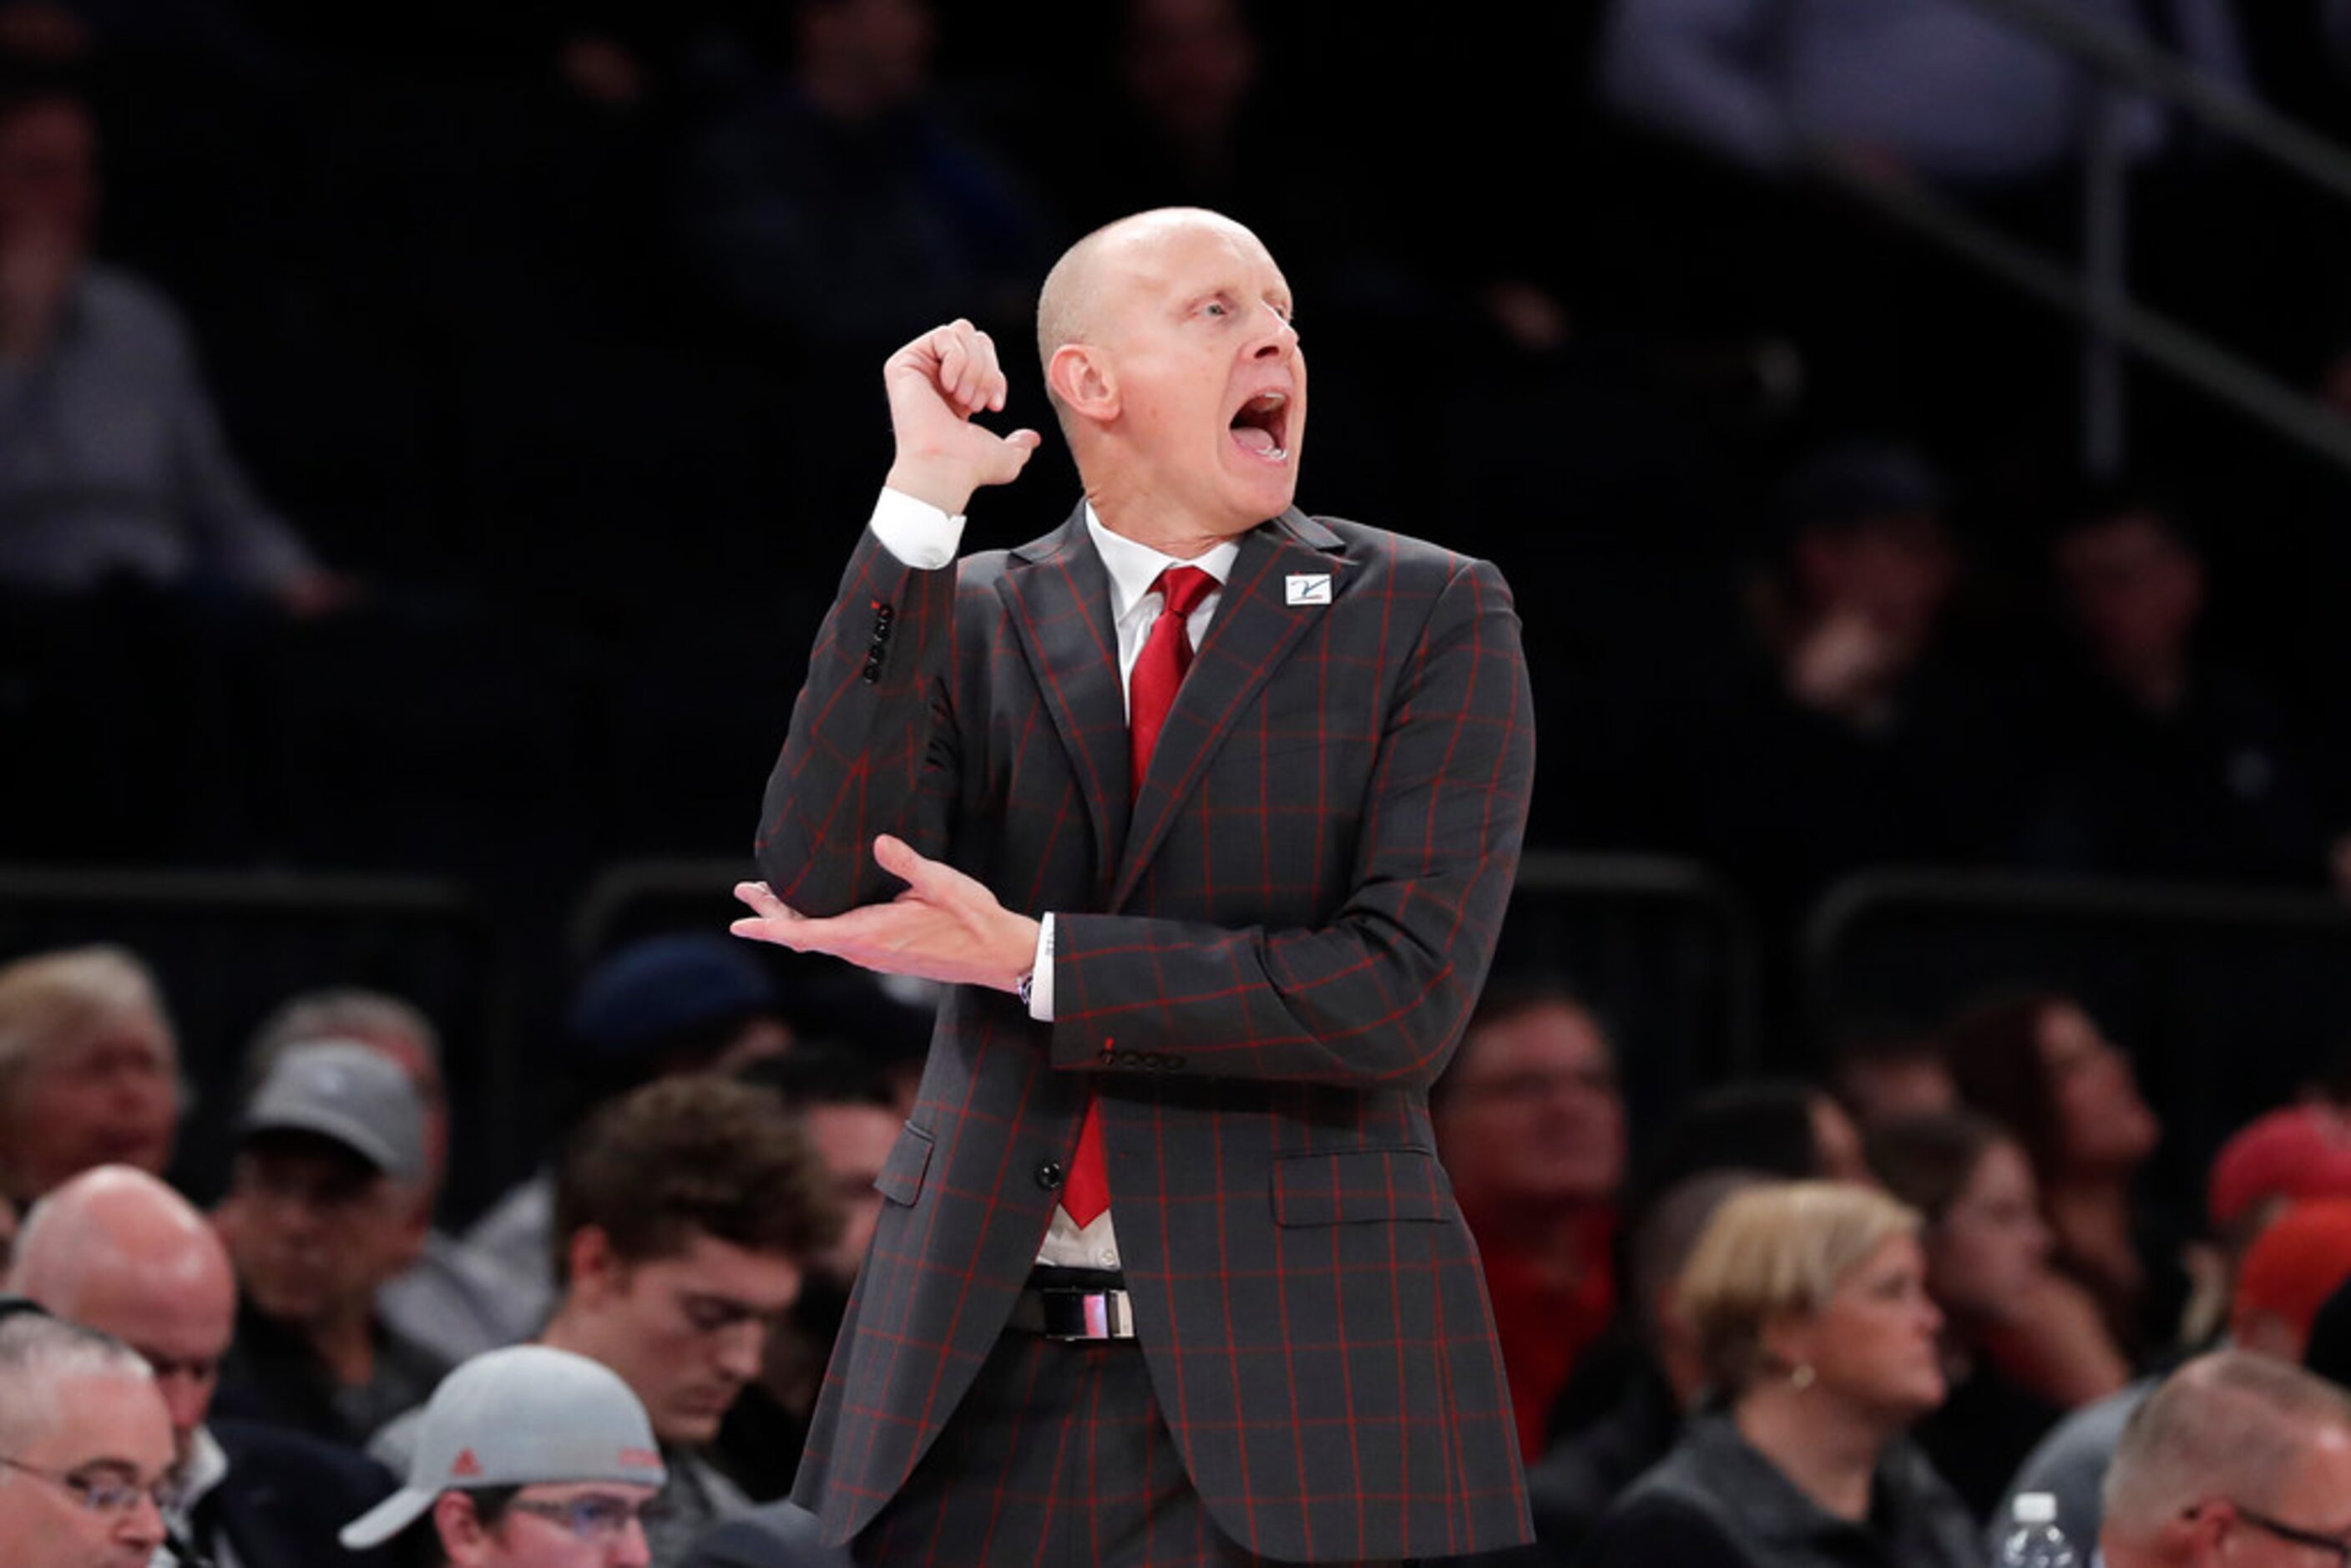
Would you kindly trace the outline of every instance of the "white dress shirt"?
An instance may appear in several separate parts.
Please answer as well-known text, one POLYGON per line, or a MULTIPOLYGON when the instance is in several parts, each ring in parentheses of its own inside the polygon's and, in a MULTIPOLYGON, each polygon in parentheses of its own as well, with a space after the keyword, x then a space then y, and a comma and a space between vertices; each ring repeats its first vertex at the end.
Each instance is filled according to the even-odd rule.
MULTIPOLYGON (((1217 583, 1186 619, 1186 631, 1193 647, 1197 648, 1221 600, 1221 588, 1238 555, 1238 543, 1228 538, 1189 562, 1107 529, 1088 502, 1083 520, 1109 576, 1123 699, 1132 703, 1126 688, 1165 598, 1153 586, 1169 566, 1189 565, 1207 572, 1217 583)), ((923 570, 949 566, 956 557, 966 519, 885 486, 878 500, 870 525, 877 538, 902 563, 923 570)), ((1107 1208, 1082 1228, 1057 1206, 1038 1259, 1040 1263, 1063 1267, 1117 1268, 1119 1260, 1112 1214, 1107 1208)), ((1053 1019, 1052 961, 1053 914, 1042 912, 1029 1006, 1032 1018, 1049 1022, 1053 1019)))

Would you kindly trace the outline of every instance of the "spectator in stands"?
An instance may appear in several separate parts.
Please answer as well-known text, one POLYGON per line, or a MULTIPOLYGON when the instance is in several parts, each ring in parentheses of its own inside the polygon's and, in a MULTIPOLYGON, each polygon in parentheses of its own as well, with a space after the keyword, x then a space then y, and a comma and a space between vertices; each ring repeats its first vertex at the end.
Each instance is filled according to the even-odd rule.
POLYGON ((1606 1327, 1616 1305, 1613 1253, 1625 1166, 1625 1113, 1612 1044, 1589 1006, 1561 988, 1505 983, 1489 986, 1469 1021, 1453 1061, 1430 1092, 1430 1113, 1439 1154, 1480 1251, 1517 1417, 1522 1455, 1531 1462, 1546 1446, 1552 1407, 1580 1357, 1606 1327))
POLYGON ((1633 1486, 1602 1519, 1582 1561, 1597 1568, 1769 1568, 1853 1560, 1905 1563, 1906 1568, 1959 1568, 1980 1562, 1973 1527, 1963 1505, 1903 1434, 1945 1396, 1936 1343, 1940 1316, 1927 1294, 1917 1215, 1881 1193, 1846 1184, 1800 1182, 1736 1194, 1716 1214, 1682 1275, 1681 1299, 1694 1326, 1709 1382, 1728 1408, 1694 1418, 1670 1455, 1633 1486))
MULTIPOLYGON (((2322 1198, 2299 1206, 2254 1240, 2231 1290, 2226 1314, 2234 1348, 2304 1361, 2312 1370, 2332 1378, 2351 1366, 2340 1348, 2351 1340, 2351 1299, 2343 1283, 2351 1274, 2351 1199, 2322 1198), (2289 1229, 2286 1223, 2305 1209, 2310 1212, 2289 1229)), ((2060 1526, 2077 1542, 2098 1537, 2102 1520, 2100 1490, 2129 1420, 2161 1381, 2150 1375, 2067 1417, 2032 1452, 2009 1485, 2009 1500, 2021 1492, 2046 1491, 2058 1500, 2060 1526)), ((1994 1522, 2007 1515, 2005 1501, 1994 1522)))
POLYGON ((424 1109, 406 1074, 374 1049, 347 1041, 295 1046, 280 1055, 244 1110, 231 1188, 215 1218, 234 1260, 243 1298, 234 1347, 222 1366, 219 1397, 225 1414, 277 1424, 330 1442, 358 1447, 393 1416, 421 1402, 448 1370, 448 1362, 389 1328, 376 1309, 376 1292, 412 1264, 423 1241, 414 1187, 425 1176, 424 1109))
POLYGON ((2130 1418, 2105 1483, 2105 1511, 2096 1542, 2107 1568, 2185 1568, 2191 1564, 2295 1565, 2341 1560, 2346 1533, 2346 1498, 2351 1498, 2351 1404, 2343 1390, 2283 1362, 2233 1349, 2199 1358, 2173 1374, 2130 1418))
POLYGON ((160 587, 203 585, 270 596, 289 612, 316 614, 345 600, 349 585, 320 566, 293 530, 263 504, 232 456, 198 367, 190 331, 172 305, 146 283, 91 257, 100 201, 96 124, 78 95, 60 86, 0 87, 0 585, 37 594, 86 593, 120 577, 160 587))
POLYGON ((839 1042, 799 1040, 789 1053, 754 1063, 741 1074, 746 1082, 778 1092, 805 1131, 827 1179, 829 1201, 843 1220, 838 1240, 810 1260, 790 1313, 770 1334, 761 1373, 728 1411, 712 1456, 749 1496, 765 1500, 789 1490, 826 1366, 883 1203, 876 1183, 904 1126, 884 1071, 864 1051, 839 1042))
POLYGON ((2052 568, 2064 622, 2083 656, 2084 670, 2051 693, 2046 725, 2056 766, 2034 840, 2041 857, 2064 867, 2130 876, 2317 882, 2329 877, 2346 825, 2314 778, 2302 726, 2273 694, 2243 673, 2219 664, 2196 646, 2208 593, 2204 558, 2176 507, 2153 490, 2116 486, 2092 495, 2062 521, 2051 548, 2052 568))
POLYGON ((1787 1179, 1814 1178, 1866 1184, 1876 1181, 1865 1158, 1862 1135, 1837 1100, 1807 1083, 1792 1080, 1748 1080, 1712 1090, 1684 1109, 1664 1130, 1644 1173, 1643 1192, 1655 1194, 1692 1175, 1734 1167, 1787 1179))
MULTIPOLYGON (((647 938, 623 946, 601 960, 581 983, 567 1021, 575 1092, 583 1109, 611 1101, 662 1075, 699 1071, 727 1071, 789 1049, 792 1037, 780 1014, 781 996, 769 974, 742 945, 723 936, 689 933, 647 938)), ((533 1286, 541 1306, 554 1300, 554 1177, 544 1170, 507 1192, 467 1232, 464 1243, 533 1286)))
MULTIPOLYGON (((1772 175, 1796 172, 1808 151, 1843 150, 1924 178, 1973 189, 2070 175, 2104 104, 2100 75, 2008 17, 1950 0, 1625 0, 1615 7, 1602 57, 1601 89, 1617 111, 1695 141, 1721 155, 1772 175)), ((2168 27, 2173 47, 2205 69, 2242 88, 2245 75, 2234 19, 2226 0, 2169 0, 2160 23, 2131 0, 2072 0, 2092 20, 2143 37, 2150 26, 2168 27)), ((2124 99, 2116 125, 2126 152, 2143 156, 2162 145, 2167 120, 2153 99, 2124 99)))
MULTIPOLYGON (((769 1330, 791 1309, 808 1262, 834 1242, 840 1220, 827 1200, 825 1176, 805 1134, 770 1092, 713 1075, 665 1077, 600 1109, 574 1135, 559 1166, 556 1202, 562 1295, 538 1343, 589 1357, 617 1372, 646 1409, 669 1477, 661 1516, 648 1521, 653 1564, 674 1568, 698 1534, 751 1504, 703 1455, 741 1389, 758 1374, 769 1330)), ((413 1413, 381 1432, 371 1450, 394 1470, 413 1473, 423 1416, 413 1413)))
POLYGON ((19 1203, 28 1202, 78 1172, 100 1164, 122 1162, 161 1176, 172 1161, 179 1113, 178 1057, 175 1039, 151 972, 133 956, 118 947, 99 946, 39 955, 0 967, 0 1191, 19 1203))
POLYGON ((2282 1108, 2259 1116, 2231 1137, 2214 1158, 2208 1185, 2208 1209, 2212 1228, 2240 1253, 2285 1207, 2306 1199, 2351 1197, 2351 1116, 2331 1100, 2282 1108))
POLYGON ((1948 528, 1947 482, 1915 451, 1880 441, 1840 441, 1806 458, 1782 490, 1778 546, 1751 585, 1750 644, 1672 737, 1673 773, 1696 849, 1726 868, 1767 909, 1793 915, 1832 879, 1868 864, 1974 862, 2012 849, 2024 807, 2009 719, 1951 649, 1947 615, 1960 581, 1959 558, 1948 528))
POLYGON ((170 1423, 148 1368, 136 1353, 111 1337, 21 1309, 0 1319, 0 1538, 13 1562, 47 1568, 145 1568, 166 1539, 158 1500, 173 1463, 170 1423))
POLYGON ((1945 1052, 1967 1103, 2015 1133, 2030 1155, 2054 1241, 2054 1265, 2092 1294, 2116 1343, 2132 1361, 2174 1341, 2187 1296, 2177 1241, 2135 1198, 2135 1181, 2161 1138, 2161 1124, 2138 1093, 2129 1060, 2077 1002, 2056 994, 2036 993, 1985 1003, 1959 1016, 1945 1032, 1945 1052))
POLYGON ((652 1562, 645 1513, 668 1479, 645 1410, 625 1382, 592 1359, 538 1344, 486 1352, 445 1377, 418 1417, 407 1485, 343 1530, 340 1540, 352 1549, 389 1544, 428 1518, 443 1560, 459 1568, 643 1568, 652 1562))
POLYGON ((174 1457, 163 1512, 175 1537, 206 1557, 248 1568, 304 1568, 331 1561, 389 1564, 381 1553, 347 1559, 336 1549, 335 1531, 342 1521, 391 1490, 392 1478, 360 1456, 265 1426, 208 1420, 214 1383, 235 1322, 236 1292, 228 1256, 209 1224, 180 1196, 153 1177, 122 1166, 86 1172, 48 1194, 31 1213, 8 1288, 58 1316, 121 1339, 148 1363, 171 1419, 174 1457))
POLYGON ((1949 1112, 1890 1123, 1871 1136, 1867 1152, 1888 1193, 1921 1212, 1929 1291, 1944 1316, 1942 1355, 1948 1398, 1915 1429, 1917 1444, 1980 1519, 1989 1519, 2015 1469, 2068 1403, 2007 1375, 1989 1343, 1996 1335, 2017 1327, 2036 1343, 2064 1337, 2045 1322, 2052 1291, 2071 1291, 2082 1309, 2060 1320, 2087 1343, 2064 1347, 2095 1363, 2071 1375, 2070 1385, 2099 1378, 2103 1394, 2121 1385, 2129 1372, 2085 1299, 2047 1268, 2050 1241, 2029 1162, 2016 1141, 1982 1117, 1949 1112))
POLYGON ((681 205, 689 256, 722 302, 745 318, 779 330, 801 345, 859 345, 904 338, 910 324, 967 313, 1007 321, 1024 317, 1043 258, 1040 222, 988 152, 946 117, 933 93, 929 69, 936 26, 927 0, 806 0, 792 12, 793 50, 790 72, 748 85, 735 106, 716 117, 691 147, 681 205))
POLYGON ((1929 1030, 1878 1025, 1849 1030, 1839 1039, 1834 1052, 1833 1086, 1835 1095, 1865 1134, 1893 1122, 1954 1110, 1958 1104, 1958 1092, 1938 1041, 1929 1030))
POLYGON ((2351 1197, 2314 1198, 2291 1207, 2264 1229, 2247 1251, 2234 1283, 2229 1335, 2234 1345, 2294 1363, 2303 1363, 2314 1323, 2322 1307, 2351 1276, 2351 1197))
POLYGON ((538 1328, 548 1303, 545 1294, 494 1260, 432 1226, 432 1218, 446 1176, 450 1138, 450 1110, 438 1030, 419 1009, 398 998, 376 991, 345 988, 305 993, 287 999, 260 1026, 246 1054, 246 1082, 257 1085, 286 1051, 299 1045, 345 1040, 375 1050, 404 1072, 424 1112, 424 1174, 415 1187, 416 1224, 423 1233, 421 1256, 378 1292, 377 1310, 388 1328, 455 1364, 484 1351, 523 1339, 538 1328))
MULTIPOLYGON (((1632 1335, 1609 1402, 1589 1420, 1569 1429, 1526 1474, 1541 1559, 1566 1563, 1617 1495, 1668 1453, 1681 1434, 1686 1414, 1698 1406, 1708 1380, 1694 1326, 1680 1302, 1680 1273, 1721 1204, 1737 1194, 1770 1181, 1752 1171, 1718 1170, 1685 1178, 1647 1206, 1633 1236, 1625 1309, 1632 1335)), ((1580 1369, 1575 1390, 1593 1374, 1580 1369)))

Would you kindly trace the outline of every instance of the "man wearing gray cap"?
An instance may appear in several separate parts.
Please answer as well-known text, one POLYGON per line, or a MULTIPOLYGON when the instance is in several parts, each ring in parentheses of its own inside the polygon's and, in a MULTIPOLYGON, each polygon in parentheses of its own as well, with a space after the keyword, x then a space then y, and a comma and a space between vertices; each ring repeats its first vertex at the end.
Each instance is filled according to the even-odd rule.
POLYGON ((276 1424, 356 1448, 390 1417, 423 1400, 449 1367, 445 1361, 389 1329, 377 1312, 375 1292, 413 1261, 423 1237, 412 1187, 424 1174, 424 1108, 406 1074, 377 1051, 352 1041, 331 1041, 289 1049, 277 1059, 252 1097, 241 1123, 232 1185, 216 1218, 236 1270, 242 1298, 235 1342, 223 1364, 216 1406, 225 1414, 276 1424))
POLYGON ((590 1359, 546 1346, 524 1345, 487 1353, 465 1364, 443 1381, 423 1412, 406 1486, 343 1529, 340 1542, 354 1552, 387 1543, 427 1516, 446 1561, 459 1568, 645 1568, 651 1560, 643 1528, 643 1511, 658 1495, 667 1477, 644 1409, 620 1376, 590 1359))

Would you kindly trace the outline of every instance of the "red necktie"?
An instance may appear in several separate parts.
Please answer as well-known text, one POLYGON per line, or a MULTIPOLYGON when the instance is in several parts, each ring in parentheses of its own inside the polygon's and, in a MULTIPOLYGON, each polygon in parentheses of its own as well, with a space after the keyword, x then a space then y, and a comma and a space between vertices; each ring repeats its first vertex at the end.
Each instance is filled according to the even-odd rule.
MULTIPOLYGON (((1217 580, 1195 566, 1166 568, 1152 586, 1164 599, 1130 677, 1129 709, 1132 794, 1138 796, 1158 738, 1180 684, 1193 659, 1187 619, 1218 585, 1217 580)), ((1060 1204, 1080 1228, 1090 1223, 1108 1207, 1109 1192, 1097 1102, 1089 1098, 1060 1204)))

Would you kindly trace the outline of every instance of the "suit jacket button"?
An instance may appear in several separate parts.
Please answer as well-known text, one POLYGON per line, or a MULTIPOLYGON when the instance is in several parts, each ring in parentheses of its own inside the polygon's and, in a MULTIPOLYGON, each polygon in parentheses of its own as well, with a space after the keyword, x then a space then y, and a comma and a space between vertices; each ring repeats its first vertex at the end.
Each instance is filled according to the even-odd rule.
POLYGON ((1064 1166, 1059 1162, 1048 1160, 1040 1163, 1034 1170, 1034 1178, 1040 1188, 1049 1191, 1058 1191, 1063 1183, 1065 1173, 1064 1166))

